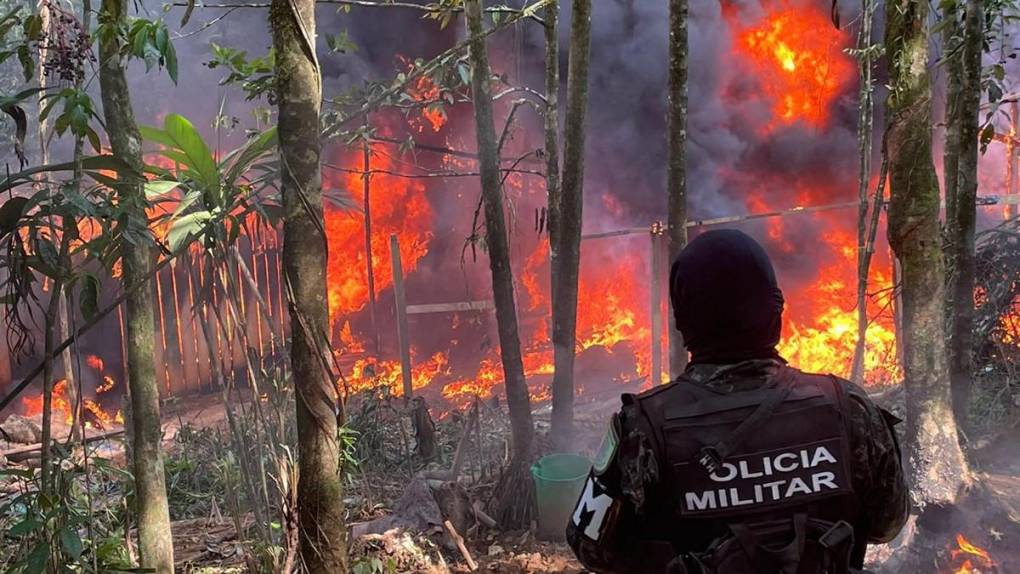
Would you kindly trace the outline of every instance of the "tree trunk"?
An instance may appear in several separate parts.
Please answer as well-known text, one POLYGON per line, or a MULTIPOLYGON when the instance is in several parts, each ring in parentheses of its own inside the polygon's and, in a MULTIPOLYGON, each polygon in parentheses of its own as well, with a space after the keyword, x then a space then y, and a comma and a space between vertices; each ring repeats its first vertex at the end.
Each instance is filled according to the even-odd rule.
POLYGON ((321 95, 321 75, 315 51, 315 0, 273 0, 269 16, 276 55, 276 76, 284 217, 283 267, 288 290, 292 337, 291 362, 296 398, 299 463, 298 499, 302 559, 311 574, 342 573, 347 571, 346 535, 338 422, 342 418, 335 388, 325 367, 324 356, 328 330, 327 288, 326 277, 327 247, 324 228, 320 165, 319 119, 321 95))
POLYGON ((513 438, 513 455, 519 461, 525 461, 532 455, 533 425, 530 401, 521 355, 509 249, 502 197, 497 143, 493 120, 489 62, 483 32, 481 0, 465 0, 465 12, 470 36, 475 39, 470 43, 470 50, 472 95, 474 104, 486 232, 485 239, 489 257, 502 363, 513 438))
POLYGON ((865 369, 866 335, 868 323, 867 304, 867 287, 869 274, 870 256, 868 237, 869 231, 868 225, 869 203, 868 191, 871 172, 873 125, 874 108, 873 103, 873 90, 872 31, 873 18, 875 7, 875 0, 863 0, 861 22, 857 45, 860 83, 858 128, 859 168, 858 194, 859 200, 858 220, 857 279, 857 339, 851 367, 850 379, 859 384, 863 382, 865 369))
POLYGON ((963 31, 963 42, 958 80, 950 73, 950 86, 957 84, 952 118, 947 110, 947 132, 950 126, 954 127, 958 139, 955 143, 956 159, 952 167, 948 161, 949 137, 947 133, 947 160, 944 168, 947 185, 947 213, 951 244, 950 251, 952 264, 951 289, 950 375, 954 409, 957 422, 965 428, 969 408, 973 370, 974 289, 975 285, 975 242, 979 114, 981 95, 981 59, 983 47, 983 28, 984 12, 982 2, 971 0, 966 3, 963 31), (955 180, 954 201, 949 201, 950 178, 955 180))
POLYGON ((585 129, 588 94, 592 2, 588 0, 573 0, 568 66, 568 77, 562 176, 562 186, 555 235, 559 242, 552 247, 555 270, 552 275, 555 285, 552 290, 552 336, 555 372, 552 387, 552 423, 551 433, 557 450, 568 451, 573 449, 573 436, 574 368, 576 345, 576 328, 583 200, 585 129))
POLYGON ((958 441, 952 409, 945 351, 944 291, 943 261, 938 220, 940 199, 937 178, 932 159, 931 89, 928 68, 928 3, 917 0, 891 0, 886 7, 886 52, 889 58, 890 84, 887 139, 890 173, 889 241, 901 265, 902 280, 904 361, 907 415, 907 460, 917 506, 952 503, 969 475, 958 441))
MULTIPOLYGON (((134 469, 137 506, 139 549, 141 567, 154 569, 159 574, 171 574, 174 568, 172 540, 165 485, 164 465, 161 450, 161 424, 158 386, 155 379, 153 297, 150 274, 152 268, 153 246, 125 241, 121 250, 124 284, 129 287, 143 281, 151 284, 146 288, 138 289, 126 302, 127 374, 132 409, 134 469)), ((141 139, 133 113, 125 70, 126 63, 121 56, 119 39, 115 34, 99 38, 100 86, 106 126, 113 154, 142 174, 141 139)), ((117 188, 120 204, 135 215, 128 220, 140 228, 132 230, 138 237, 148 234, 146 222, 146 201, 142 184, 131 179, 117 188)), ((106 21, 120 26, 127 24, 127 4, 122 0, 103 0, 101 9, 106 21)))
MULTIPOLYGON (((686 158, 687 75, 688 36, 687 32, 688 0, 670 0, 669 83, 668 164, 667 168, 668 216, 667 224, 669 239, 668 250, 670 266, 687 243, 686 158)), ((681 335, 676 325, 670 300, 669 359, 670 378, 677 378, 687 366, 688 357, 681 335)), ((652 333, 657 338, 660 333, 652 333)), ((653 386, 660 381, 652 381, 653 386)), ((659 285, 652 285, 653 290, 659 285)))

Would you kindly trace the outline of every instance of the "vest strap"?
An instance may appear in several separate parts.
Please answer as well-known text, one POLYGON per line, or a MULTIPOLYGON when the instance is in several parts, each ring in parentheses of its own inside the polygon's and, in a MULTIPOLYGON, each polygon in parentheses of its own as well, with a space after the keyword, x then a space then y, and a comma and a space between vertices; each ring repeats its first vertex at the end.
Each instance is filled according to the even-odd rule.
POLYGON ((725 438, 713 445, 706 445, 699 452, 697 460, 709 473, 713 473, 722 466, 723 462, 738 449, 745 440, 757 431, 760 426, 764 423, 792 392, 796 378, 796 371, 783 365, 774 376, 775 382, 772 393, 760 404, 756 410, 725 438))

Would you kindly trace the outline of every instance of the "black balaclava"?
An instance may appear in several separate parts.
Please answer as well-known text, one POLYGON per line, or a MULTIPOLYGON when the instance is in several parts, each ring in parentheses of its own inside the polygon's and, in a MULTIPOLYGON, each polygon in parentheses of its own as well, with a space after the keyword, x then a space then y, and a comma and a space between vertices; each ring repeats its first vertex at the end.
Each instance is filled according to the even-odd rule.
POLYGON ((673 262, 670 279, 670 293, 676 324, 690 353, 692 363, 729 364, 752 359, 780 358, 775 348, 780 339, 784 300, 767 253, 753 238, 738 230, 727 229, 707 231, 690 242, 673 262))

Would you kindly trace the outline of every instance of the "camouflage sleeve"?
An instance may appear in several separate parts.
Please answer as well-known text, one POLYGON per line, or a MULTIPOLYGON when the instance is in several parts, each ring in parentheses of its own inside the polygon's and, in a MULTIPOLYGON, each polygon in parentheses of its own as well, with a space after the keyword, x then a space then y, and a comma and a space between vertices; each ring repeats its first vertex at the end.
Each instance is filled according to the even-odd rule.
POLYGON ((867 522, 869 543, 885 543, 895 538, 907 520, 910 508, 909 495, 897 437, 893 428, 899 421, 895 416, 878 407, 859 386, 847 383, 850 398, 851 438, 854 461, 854 485, 863 506, 862 511, 867 522))
POLYGON ((614 416, 567 527, 567 539, 575 554, 586 568, 596 573, 622 573, 664 571, 664 566, 672 557, 672 548, 667 544, 647 539, 642 518, 648 491, 658 478, 656 461, 648 440, 632 423, 633 414, 626 406, 622 412, 614 416))

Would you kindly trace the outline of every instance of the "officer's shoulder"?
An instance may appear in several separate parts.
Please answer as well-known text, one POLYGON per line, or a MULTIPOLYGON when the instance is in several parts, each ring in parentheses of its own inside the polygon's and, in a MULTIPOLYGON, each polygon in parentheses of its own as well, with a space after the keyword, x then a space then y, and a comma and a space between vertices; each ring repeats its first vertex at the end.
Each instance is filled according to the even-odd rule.
POLYGON ((625 393, 621 395, 621 402, 624 407, 635 404, 668 392, 675 389, 678 384, 678 379, 665 384, 654 386, 646 390, 639 393, 625 393))
POLYGON ((820 384, 826 381, 832 382, 841 389, 850 399, 851 408, 857 406, 866 410, 877 410, 877 406, 864 388, 857 384, 849 380, 830 373, 830 374, 807 373, 801 372, 805 379, 820 384))

